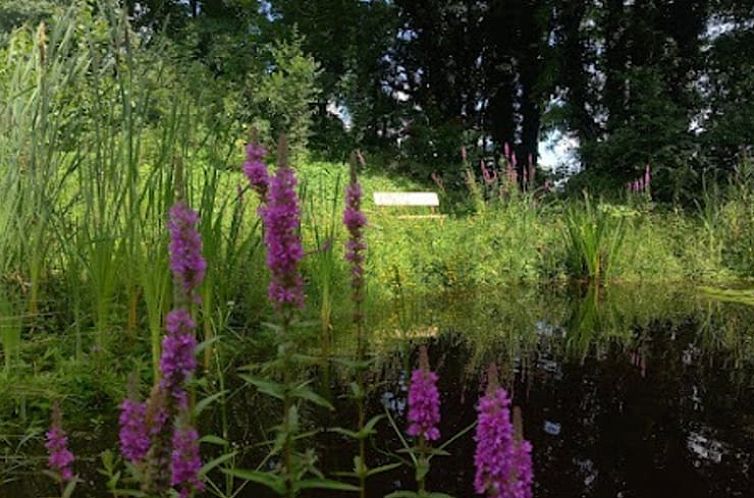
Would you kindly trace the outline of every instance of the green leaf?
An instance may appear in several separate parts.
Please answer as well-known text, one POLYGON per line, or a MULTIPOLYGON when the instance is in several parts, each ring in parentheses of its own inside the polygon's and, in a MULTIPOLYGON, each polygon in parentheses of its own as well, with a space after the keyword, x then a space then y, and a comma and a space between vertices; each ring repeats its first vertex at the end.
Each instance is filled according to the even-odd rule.
POLYGON ((76 487, 79 481, 78 477, 77 477, 69 481, 64 490, 61 496, 61 498, 71 498, 76 487))
POLYGON ((198 355, 197 356, 201 353, 208 347, 221 339, 221 336, 216 336, 214 337, 209 339, 201 342, 198 344, 195 350, 195 355, 198 355))
POLYGON ((227 446, 230 444, 224 439, 214 435, 205 435, 200 439, 200 443, 214 444, 220 446, 227 446))
POLYGON ((222 390, 210 396, 204 398, 198 402, 196 404, 194 408, 194 415, 198 416, 212 403, 226 394, 229 390, 222 390))
POLYGON ((363 388, 357 383, 353 382, 349 384, 349 385, 351 389, 352 395, 354 399, 362 399, 365 395, 363 388))
POLYGON ((222 455, 204 464, 200 470, 200 475, 203 476, 210 472, 210 471, 236 456, 237 452, 234 452, 222 455))
POLYGON ((246 382, 255 386, 259 391, 263 393, 281 400, 283 400, 285 387, 281 384, 257 378, 244 374, 239 376, 246 382))
POLYGON ((448 456, 451 454, 450 453, 444 450, 436 448, 433 448, 429 450, 429 454, 432 456, 448 456))
POLYGON ((376 424, 386 416, 384 415, 376 415, 369 420, 365 425, 361 431, 361 437, 366 437, 372 434, 376 433, 375 428, 376 424))
POLYGON ((359 439, 359 433, 354 431, 343 428, 337 427, 329 429, 331 433, 332 432, 340 434, 341 434, 353 439, 359 439))
POLYGON ((445 493, 435 492, 431 492, 428 494, 429 498, 455 498, 451 495, 449 495, 445 493))
POLYGON ((400 490, 402 491, 397 491, 389 494, 384 497, 385 498, 419 498, 420 496, 417 492, 400 490))
POLYGON ((292 396, 298 398, 306 400, 318 405, 329 409, 334 410, 333 405, 327 400, 323 397, 315 393, 303 385, 294 389, 291 393, 292 396))
POLYGON ((292 360, 296 363, 309 366, 313 365, 317 365, 322 363, 322 358, 317 356, 298 354, 292 355, 292 360))
POLYGON ((333 361, 334 363, 353 369, 366 369, 376 361, 374 359, 360 361, 346 358, 334 358, 333 361))
POLYGON ((285 493, 285 483, 283 479, 276 475, 255 470, 235 469, 223 470, 224 473, 243 479, 247 481, 254 482, 266 486, 278 494, 281 495, 285 493))
POLYGON ((144 498, 148 496, 143 492, 138 490, 124 489, 113 490, 113 492, 118 494, 116 495, 118 496, 138 498, 144 498))
POLYGON ((368 470, 367 476, 371 476, 389 471, 400 467, 403 463, 397 462, 398 463, 393 463, 373 468, 368 470))
POLYGON ((295 485, 297 489, 325 489, 343 491, 352 491, 356 492, 360 491, 360 487, 328 479, 305 479, 297 482, 295 485))

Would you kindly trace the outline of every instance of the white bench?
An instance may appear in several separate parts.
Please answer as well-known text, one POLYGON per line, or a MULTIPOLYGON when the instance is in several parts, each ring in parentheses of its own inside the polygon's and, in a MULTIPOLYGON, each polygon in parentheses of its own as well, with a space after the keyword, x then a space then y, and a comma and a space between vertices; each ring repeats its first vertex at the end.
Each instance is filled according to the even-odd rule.
POLYGON ((444 215, 437 214, 436 210, 439 206, 439 197, 437 193, 433 192, 374 192, 373 196, 374 202, 377 207, 430 207, 430 214, 426 215, 403 215, 397 217, 407 219, 414 218, 444 218, 444 215))

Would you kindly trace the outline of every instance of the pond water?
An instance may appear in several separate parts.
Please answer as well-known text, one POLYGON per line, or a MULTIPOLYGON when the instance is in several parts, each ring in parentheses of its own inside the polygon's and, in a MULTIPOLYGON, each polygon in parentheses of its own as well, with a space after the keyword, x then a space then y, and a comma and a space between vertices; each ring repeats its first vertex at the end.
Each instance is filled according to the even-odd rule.
MULTIPOLYGON (((428 345, 431 363, 440 376, 443 441, 473 423, 487 363, 493 361, 500 365, 504 381, 522 412, 525 437, 534 445, 535 497, 754 497, 754 307, 712 298, 697 290, 680 287, 614 287, 559 290, 513 288, 426 299, 402 300, 384 305, 379 316, 372 316, 372 349, 376 362, 370 373, 371 393, 368 405, 370 416, 388 411, 402 430, 405 426, 407 380, 421 344, 428 345)), ((351 470, 355 445, 326 429, 334 427, 353 427, 355 416, 351 402, 344 398, 350 374, 334 369, 326 376, 319 372, 321 390, 328 391, 337 408, 332 414, 314 410, 303 414, 309 427, 322 430, 313 440, 319 467, 328 474, 351 470)), ((473 497, 473 431, 448 446, 449 456, 433 458, 427 488, 460 497, 473 497)), ((230 408, 228 436, 242 444, 259 442, 260 427, 269 426, 271 415, 258 397, 249 392, 238 395, 230 408)), ((389 422, 382 420, 367 456, 372 467, 393 462, 401 444, 389 422)), ((381 497, 397 489, 415 489, 412 469, 404 467, 370 478, 368 496, 381 497)), ((0 496, 37 497, 40 489, 27 483, 0 488, 0 496)), ((265 490, 247 486, 237 497, 271 497, 265 490)), ((261 456, 251 450, 240 466, 258 465, 261 456)), ((355 496, 347 493, 312 493, 304 496, 330 497, 355 496)), ((333 349, 346 351, 351 343, 344 338, 333 349)), ((76 496, 105 496, 82 489, 76 496)), ((98 480, 93 466, 87 480, 98 480)))

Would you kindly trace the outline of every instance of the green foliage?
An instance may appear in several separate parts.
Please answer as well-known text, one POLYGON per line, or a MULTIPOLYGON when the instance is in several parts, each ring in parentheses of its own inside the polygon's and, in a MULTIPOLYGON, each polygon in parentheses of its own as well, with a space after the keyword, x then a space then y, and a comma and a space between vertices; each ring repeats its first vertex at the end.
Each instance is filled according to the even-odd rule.
POLYGON ((569 206, 566 216, 566 234, 569 244, 569 266, 573 276, 588 278, 598 282, 610 278, 613 265, 619 257, 625 235, 624 218, 622 212, 613 210, 607 205, 593 205, 588 195, 585 195, 583 205, 569 206))
POLYGON ((315 101, 320 92, 317 83, 319 64, 302 50, 302 38, 295 33, 290 40, 277 42, 271 49, 272 65, 261 78, 250 78, 248 85, 252 103, 258 111, 260 116, 253 121, 254 126, 266 137, 268 142, 283 133, 287 135, 293 156, 300 157, 306 150, 310 134, 315 101))

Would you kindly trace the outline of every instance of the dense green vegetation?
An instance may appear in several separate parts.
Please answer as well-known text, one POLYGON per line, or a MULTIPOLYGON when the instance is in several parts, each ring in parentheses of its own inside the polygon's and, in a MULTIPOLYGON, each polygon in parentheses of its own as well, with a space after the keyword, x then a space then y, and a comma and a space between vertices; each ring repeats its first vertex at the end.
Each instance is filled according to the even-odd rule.
MULTIPOLYGON (((272 1, 178 2, 81 2, 67 9, 53 1, 0 2, 0 352, 0 437, 6 444, 0 466, 0 485, 41 466, 33 458, 53 400, 63 400, 72 427, 108 441, 129 373, 136 372, 142 394, 159 373, 160 341, 174 291, 168 267, 166 214, 180 191, 200 215, 199 229, 208 266, 197 317, 202 374, 193 389, 222 407, 208 411, 206 425, 230 431, 225 395, 246 396, 236 375, 237 367, 274 358, 277 343, 265 325, 275 314, 265 294, 268 280, 258 200, 240 169, 252 129, 271 152, 279 134, 287 135, 302 209, 303 271, 307 295, 303 318, 317 323, 298 338, 301 349, 327 357, 301 369, 313 377, 330 357, 352 354, 350 270, 341 253, 347 234, 341 223, 350 154, 362 149, 366 163, 358 168, 368 217, 366 313, 378 335, 374 348, 389 346, 392 330, 423 334, 405 315, 412 302, 427 299, 466 305, 474 295, 482 307, 503 289, 515 295, 582 285, 586 296, 569 314, 573 352, 577 355, 607 339, 630 342, 630 326, 649 321, 647 310, 616 318, 596 302, 603 291, 626 284, 662 283, 686 288, 746 282, 754 273, 754 164, 750 159, 753 108, 752 2, 599 2, 560 0, 493 2, 272 1), (548 132, 576 138, 582 171, 561 185, 561 172, 538 167, 540 143, 548 132), (417 209, 374 207, 373 191, 437 190, 445 218, 403 219, 417 209), (640 191, 624 188, 650 165, 652 177, 640 191), (502 152, 509 143, 519 163, 502 152), (592 337, 597 321, 606 335, 592 337)), ((514 327, 533 329, 532 315, 514 306, 506 311, 505 350, 512 362, 531 337, 515 335, 514 327)), ((480 370, 490 360, 484 328, 498 319, 468 330, 480 370)), ((216 496, 231 496, 238 481, 214 474, 216 496)), ((728 334, 724 345, 743 359, 751 349, 728 334)), ((542 312, 558 312, 534 297, 542 312)), ((223 433, 218 452, 231 448, 223 433)))

